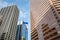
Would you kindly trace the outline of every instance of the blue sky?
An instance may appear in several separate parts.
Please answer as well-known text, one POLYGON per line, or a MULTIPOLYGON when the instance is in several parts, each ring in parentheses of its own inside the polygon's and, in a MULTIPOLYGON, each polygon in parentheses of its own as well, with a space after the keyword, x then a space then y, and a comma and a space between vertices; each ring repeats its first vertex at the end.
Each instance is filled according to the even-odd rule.
POLYGON ((21 20, 29 23, 27 25, 28 27, 28 31, 29 29, 28 34, 29 35, 28 38, 29 36, 28 40, 30 40, 30 0, 0 0, 0 8, 4 7, 8 5, 8 6, 14 4, 12 3, 16 4, 19 10, 19 13, 18 24, 21 20))

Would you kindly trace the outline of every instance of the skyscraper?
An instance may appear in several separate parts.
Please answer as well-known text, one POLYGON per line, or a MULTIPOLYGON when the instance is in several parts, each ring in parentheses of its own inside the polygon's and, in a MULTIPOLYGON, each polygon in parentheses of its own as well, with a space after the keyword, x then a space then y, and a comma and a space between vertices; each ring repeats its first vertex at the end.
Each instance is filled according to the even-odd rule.
POLYGON ((22 23, 22 24, 17 25, 16 37, 16 39, 14 40, 28 40, 28 30, 26 24, 22 23))
MULTIPOLYGON (((49 0, 52 6, 53 6, 52 10, 53 9, 52 11, 56 10, 55 11, 55 15, 57 16, 54 16, 58 18, 56 19, 58 23, 59 27, 60 25, 60 0, 49 0)), ((59 30, 60 32, 60 29, 59 30)))
POLYGON ((60 11, 60 8, 59 10, 60 6, 59 3, 60 5, 60 1, 58 0, 31 0, 31 40, 38 40, 36 39, 41 40, 59 40, 60 38, 60 34, 59 36, 60 32, 60 27, 59 29, 60 25, 59 27, 60 23, 60 17, 59 19, 60 15, 59 17, 60 13, 59 15, 60 11))
POLYGON ((17 25, 18 17, 19 12, 17 6, 16 5, 12 5, 12 6, 5 7, 0 10, 0 13, 2 17, 1 19, 0 32, 0 40, 15 40, 16 32, 17 25))

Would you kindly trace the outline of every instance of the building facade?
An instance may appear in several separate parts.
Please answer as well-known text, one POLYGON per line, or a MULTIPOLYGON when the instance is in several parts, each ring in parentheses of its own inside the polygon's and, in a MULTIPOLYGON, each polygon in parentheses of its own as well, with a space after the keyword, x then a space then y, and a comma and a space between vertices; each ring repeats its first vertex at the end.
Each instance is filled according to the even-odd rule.
POLYGON ((28 30, 26 25, 22 23, 22 24, 17 25, 16 37, 16 39, 14 40, 28 40, 28 30))
POLYGON ((59 40, 60 38, 60 34, 59 36, 60 32, 60 27, 59 29, 60 25, 59 27, 60 21, 60 17, 59 19, 60 15, 59 17, 60 13, 59 15, 60 9, 59 10, 60 6, 59 3, 60 5, 60 1, 58 0, 31 0, 31 12, 30 17, 31 15, 30 19, 31 17, 31 40, 38 40, 36 39, 41 40, 59 40))
POLYGON ((1 20, 2 18, 1 22, 0 29, 0 40, 15 40, 16 32, 17 25, 18 17, 19 12, 17 6, 15 5, 11 5, 13 6, 9 6, 1 9, 0 12, 0 13, 2 17, 1 20))
MULTIPOLYGON (((60 25, 60 0, 49 0, 52 6, 53 6, 52 11, 55 11, 55 17, 58 23, 59 27, 60 25), (58 18, 56 18, 56 17, 57 17, 58 18)), ((58 30, 59 31, 60 31, 60 29, 58 30)), ((59 33, 60 33, 60 32, 59 32, 59 33)))
POLYGON ((0 13, 0 26, 2 22, 2 15, 0 13))

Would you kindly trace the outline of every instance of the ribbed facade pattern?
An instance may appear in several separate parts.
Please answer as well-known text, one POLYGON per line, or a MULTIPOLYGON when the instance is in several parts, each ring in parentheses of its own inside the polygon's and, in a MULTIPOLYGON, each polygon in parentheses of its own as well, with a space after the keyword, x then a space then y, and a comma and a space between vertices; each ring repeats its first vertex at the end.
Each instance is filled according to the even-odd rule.
POLYGON ((35 28, 31 34, 31 40, 40 40, 38 38, 38 34, 36 29, 35 28))
MULTIPOLYGON (((30 8, 31 8, 31 34, 35 32, 32 32, 32 31, 34 31, 34 29, 36 29, 38 35, 38 39, 43 40, 43 34, 42 34, 42 31, 40 29, 41 29, 41 28, 40 29, 37 27, 39 22, 41 21, 42 18, 43 18, 44 14, 49 10, 50 7, 50 5, 48 0, 31 0, 31 7, 30 8), (40 33, 38 33, 38 29, 40 30, 40 33), (40 35, 42 35, 40 36, 40 35)), ((33 40, 34 40, 34 37, 33 40)), ((31 35, 32 36, 32 35, 31 35)), ((37 36, 36 36, 37 37, 37 36)))
POLYGON ((53 12, 55 9, 55 17, 57 21, 59 26, 58 29, 58 33, 60 34, 59 30, 60 32, 60 0, 51 0, 52 4, 50 5, 53 5, 53 9, 54 7, 53 12))
POLYGON ((18 13, 19 13, 18 9, 16 5, 11 5, 13 6, 10 6, 3 8, 0 10, 0 14, 2 15, 2 22, 0 26, 0 40, 4 39, 5 40, 15 40, 16 32, 17 25, 18 17, 18 13))
POLYGON ((44 38, 44 40, 60 40, 60 34, 59 36, 55 27, 51 28, 48 27, 48 24, 43 24, 42 27, 43 34, 44 38))
POLYGON ((59 6, 60 2, 59 0, 31 0, 31 39, 32 40, 32 39, 35 40, 33 37, 34 35, 36 38, 37 36, 35 36, 37 33, 38 37, 38 40, 59 40, 60 38, 59 31, 60 33, 59 29, 60 30, 59 26, 60 28, 60 4, 59 6), (42 24, 46 25, 48 26, 44 26, 43 28, 42 24), (34 29, 35 30, 38 32, 35 33, 34 29), (34 32, 35 34, 33 34, 34 32), (33 36, 32 36, 32 35, 33 35, 33 36))

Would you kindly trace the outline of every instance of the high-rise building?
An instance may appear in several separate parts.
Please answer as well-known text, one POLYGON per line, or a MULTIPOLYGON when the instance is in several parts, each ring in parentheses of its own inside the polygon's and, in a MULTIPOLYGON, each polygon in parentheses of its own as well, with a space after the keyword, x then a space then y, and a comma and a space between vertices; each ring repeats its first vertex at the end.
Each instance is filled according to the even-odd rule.
POLYGON ((26 24, 22 23, 22 24, 17 25, 16 37, 16 39, 14 40, 28 40, 28 30, 26 24))
MULTIPOLYGON (((55 11, 55 17, 57 17, 57 19, 56 19, 60 27, 60 0, 49 0, 51 4, 53 7, 52 6, 52 11, 55 11)), ((60 32, 60 29, 59 30, 60 32)))
POLYGON ((60 34, 59 36, 60 32, 60 27, 59 29, 60 25, 60 15, 59 17, 60 13, 60 1, 58 0, 31 0, 31 12, 30 17, 31 15, 30 19, 31 17, 31 40, 59 40, 60 38, 60 34))
POLYGON ((16 5, 12 5, 12 6, 5 7, 0 10, 0 13, 2 17, 1 18, 0 31, 0 40, 15 40, 16 32, 17 25, 18 17, 19 12, 17 6, 16 5))

